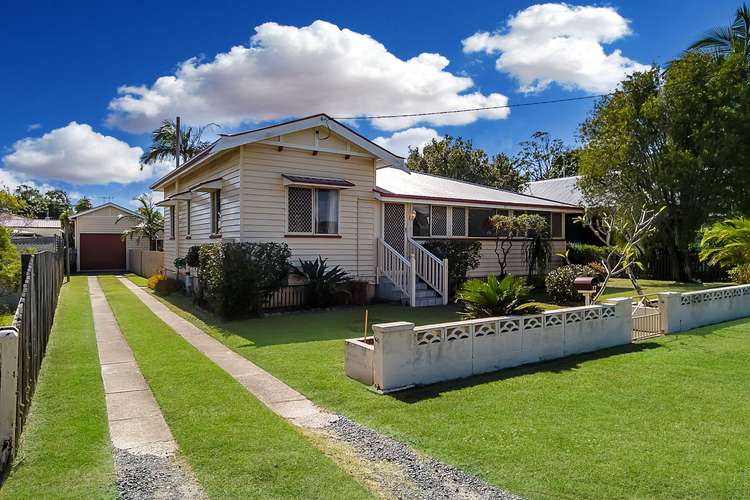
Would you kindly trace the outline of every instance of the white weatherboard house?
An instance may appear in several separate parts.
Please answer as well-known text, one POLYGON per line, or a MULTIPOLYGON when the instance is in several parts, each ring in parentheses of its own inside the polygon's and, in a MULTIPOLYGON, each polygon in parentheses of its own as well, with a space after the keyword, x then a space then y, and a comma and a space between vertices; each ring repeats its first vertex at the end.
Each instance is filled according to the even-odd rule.
MULTIPOLYGON (((471 275, 482 277, 499 271, 488 221, 491 214, 526 211, 544 214, 550 220, 554 252, 565 250, 564 214, 581 211, 571 204, 408 171, 401 158, 326 115, 321 114, 246 132, 221 136, 206 150, 155 182, 150 188, 164 193, 165 221, 165 268, 173 274, 175 257, 184 257, 191 246, 224 241, 247 242, 285 242, 291 247, 293 259, 327 257, 330 265, 340 265, 355 278, 387 284, 412 305, 430 305, 447 302, 447 267, 451 264, 433 256, 419 243, 431 239, 466 239, 482 241, 481 264, 471 275)), ((509 259, 509 272, 525 275, 527 266, 519 244, 509 259)))

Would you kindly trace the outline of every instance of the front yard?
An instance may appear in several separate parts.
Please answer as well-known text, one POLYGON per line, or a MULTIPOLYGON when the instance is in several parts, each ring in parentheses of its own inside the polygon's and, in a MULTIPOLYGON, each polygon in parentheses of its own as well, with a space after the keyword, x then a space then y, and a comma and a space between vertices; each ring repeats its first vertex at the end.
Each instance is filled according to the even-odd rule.
MULTIPOLYGON (((750 393, 750 320, 728 323, 611 350, 387 396, 379 396, 343 374, 343 339, 362 334, 363 308, 292 314, 224 323, 193 309, 188 299, 176 296, 170 300, 176 310, 230 347, 294 387, 319 404, 393 436, 438 459, 467 470, 500 487, 528 497, 543 498, 576 497, 747 497, 750 445, 746 438, 750 399, 741 396, 750 393)), ((379 304, 370 308, 371 323, 405 320, 423 324, 456 319, 455 307, 414 309, 379 304)), ((616 290, 611 293, 630 295, 626 290, 616 290)))

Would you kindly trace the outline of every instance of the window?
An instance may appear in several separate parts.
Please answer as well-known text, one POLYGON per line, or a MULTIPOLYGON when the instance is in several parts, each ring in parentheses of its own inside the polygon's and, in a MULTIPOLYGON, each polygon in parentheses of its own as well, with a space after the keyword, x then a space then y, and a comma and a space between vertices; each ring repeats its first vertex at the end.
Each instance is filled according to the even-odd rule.
POLYGON ((431 236, 447 236, 447 207, 443 206, 431 206, 431 236))
POLYGON ((186 236, 192 235, 191 234, 191 201, 187 199, 186 204, 186 236))
POLYGON ((461 207, 452 207, 452 236, 466 236, 466 209, 461 207))
POLYGON ((550 226, 551 238, 562 238, 563 234, 563 213, 552 213, 551 216, 550 226))
POLYGON ((469 208, 469 237, 494 237, 495 234, 489 219, 495 214, 495 210, 489 209, 469 208))
POLYGON ((289 187, 287 192, 288 200, 288 233, 331 234, 338 234, 339 228, 339 190, 289 187))
POLYGON ((211 211, 211 234, 216 234, 220 233, 221 227, 221 190, 217 190, 210 193, 211 211))
POLYGON ((430 236, 430 205, 413 205, 413 209, 415 216, 413 222, 413 236, 418 237, 426 237, 430 236))
POLYGON ((172 204, 169 208, 170 230, 170 239, 174 239, 175 237, 175 208, 172 204))

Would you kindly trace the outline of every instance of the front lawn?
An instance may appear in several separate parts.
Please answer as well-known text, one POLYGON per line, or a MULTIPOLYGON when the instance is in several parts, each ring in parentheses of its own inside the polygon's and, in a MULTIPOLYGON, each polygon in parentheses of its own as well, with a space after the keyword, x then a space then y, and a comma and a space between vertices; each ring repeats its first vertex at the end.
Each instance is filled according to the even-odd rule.
POLYGON ((73 276, 70 283, 63 285, 53 326, 27 423, 21 438, 21 445, 9 477, 0 489, 0 499, 60 498, 115 498, 115 481, 104 394, 101 378, 92 313, 85 276, 73 276))
POLYGON ((210 498, 367 498, 369 493, 316 448, 299 431, 269 410, 229 375, 193 347, 151 312, 138 298, 113 276, 98 278, 116 318, 179 446, 181 454, 192 467, 198 480, 210 498))
MULTIPOLYGON (((467 470, 504 489, 532 498, 677 497, 731 498, 747 496, 750 443, 747 439, 750 392, 750 321, 738 321, 601 352, 425 388, 390 396, 379 396, 343 374, 343 338, 361 335, 363 309, 345 308, 336 311, 300 313, 224 323, 193 309, 188 299, 175 295, 170 302, 195 313, 180 312, 217 338, 322 405, 408 443, 427 454, 467 470)), ((410 309, 403 307, 380 305, 369 308, 373 322, 406 320, 422 324, 456 319, 455 308, 410 309)))

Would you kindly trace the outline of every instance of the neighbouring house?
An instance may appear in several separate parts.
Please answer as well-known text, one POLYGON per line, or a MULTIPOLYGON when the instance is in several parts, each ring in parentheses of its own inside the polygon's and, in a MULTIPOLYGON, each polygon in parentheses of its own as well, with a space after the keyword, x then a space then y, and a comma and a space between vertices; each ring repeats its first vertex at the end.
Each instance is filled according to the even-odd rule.
MULTIPOLYGON (((322 256, 358 279, 390 286, 389 295, 396 294, 412 305, 430 305, 447 302, 447 263, 431 255, 420 243, 430 239, 466 239, 482 241, 481 263, 471 276, 486 276, 499 270, 488 220, 493 214, 524 211, 543 214, 550 222, 555 253, 565 249, 565 215, 581 211, 576 205, 434 176, 409 172, 402 159, 325 114, 321 114, 242 133, 220 136, 209 148, 153 183, 151 189, 164 192, 165 222, 165 264, 168 273, 174 273, 173 260, 184 256, 190 247, 220 241, 251 242, 287 242, 295 259, 322 256)), ((508 260, 510 273, 526 274, 525 256, 518 244, 508 260)))
MULTIPOLYGON (((533 196, 560 202, 578 207, 582 210, 585 208, 586 204, 583 193, 577 184, 582 176, 569 176, 539 181, 530 182, 525 189, 523 193, 533 196)), ((589 229, 582 226, 576 219, 581 214, 579 213, 567 213, 565 219, 565 228, 566 240, 569 242, 576 242, 592 244, 602 244, 589 229)))
POLYGON ((128 238, 124 241, 122 237, 124 231, 138 222, 130 218, 117 221, 124 216, 132 216, 139 217, 138 213, 114 203, 109 202, 104 204, 78 213, 69 217, 74 223, 75 246, 77 250, 77 270, 82 271, 125 270, 128 266, 128 250, 133 249, 149 250, 149 239, 128 238))
POLYGON ((56 219, 35 219, 13 214, 0 214, 0 224, 10 231, 9 233, 12 238, 19 238, 23 237, 36 238, 62 236, 63 232, 60 220, 56 219))

